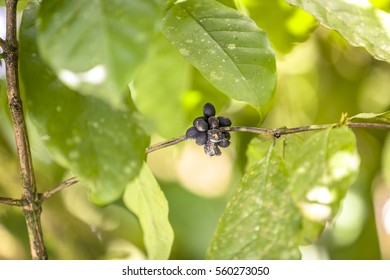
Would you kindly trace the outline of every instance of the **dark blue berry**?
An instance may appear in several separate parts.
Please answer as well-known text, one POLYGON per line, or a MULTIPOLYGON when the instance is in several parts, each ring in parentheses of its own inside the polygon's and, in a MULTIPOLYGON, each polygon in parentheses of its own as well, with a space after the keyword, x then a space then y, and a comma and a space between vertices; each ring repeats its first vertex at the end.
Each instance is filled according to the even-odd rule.
POLYGON ((229 132, 222 132, 222 139, 229 140, 231 139, 231 136, 229 132))
POLYGON ((203 113, 206 118, 208 118, 212 116, 215 116, 216 112, 215 107, 210 103, 206 103, 203 108, 203 113))
POLYGON ((203 132, 208 130, 208 125, 206 120, 205 117, 199 117, 194 120, 193 125, 199 132, 203 132))
POLYGON ((217 118, 213 116, 212 116, 208 118, 208 122, 209 126, 211 129, 215 129, 219 127, 219 122, 218 118, 217 118))
POLYGON ((225 139, 224 139, 216 144, 218 145, 218 146, 222 148, 226 148, 230 145, 230 141, 225 139))
POLYGON ((195 139, 200 133, 195 127, 190 127, 186 132, 186 138, 191 139, 195 139))
POLYGON ((206 144, 206 143, 208 139, 207 134, 206 132, 202 132, 200 133, 199 133, 195 140, 196 144, 201 146, 202 145, 206 144))
POLYGON ((228 127, 232 125, 232 123, 230 119, 226 117, 220 116, 218 118, 219 122, 219 126, 222 127, 228 127))

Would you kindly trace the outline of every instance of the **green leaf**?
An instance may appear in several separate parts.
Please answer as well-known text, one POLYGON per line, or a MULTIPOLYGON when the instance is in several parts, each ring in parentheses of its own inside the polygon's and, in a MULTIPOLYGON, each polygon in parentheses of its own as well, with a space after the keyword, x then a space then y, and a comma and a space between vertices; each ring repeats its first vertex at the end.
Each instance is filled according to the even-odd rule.
POLYGON ((175 137, 186 129, 187 122, 186 115, 182 101, 184 92, 189 89, 191 81, 191 66, 183 58, 172 45, 167 42, 162 35, 155 40, 154 45, 155 49, 149 60, 141 66, 132 85, 132 93, 133 99, 138 109, 149 119, 149 127, 158 132, 163 136, 169 138, 175 137))
POLYGON ((302 0, 285 0, 290 4, 298 6, 310 13, 323 25, 328 28, 336 30, 353 45, 363 47, 374 57, 378 59, 390 62, 390 38, 389 29, 390 15, 376 8, 367 0, 360 1, 338 0, 327 0, 329 1, 317 0, 308 1, 302 0))
POLYGON ((233 194, 227 206, 219 223, 207 257, 213 259, 297 259, 301 257, 297 246, 299 242, 299 234, 301 223, 301 215, 291 198, 291 194, 288 185, 289 174, 279 151, 281 142, 278 141, 277 146, 271 145, 266 156, 248 170, 241 182, 233 194))
POLYGON ((132 105, 126 102, 121 109, 115 109, 99 99, 94 97, 81 95, 64 86, 40 58, 36 43, 36 16, 39 1, 35 0, 30 2, 23 14, 20 36, 20 56, 21 74, 26 94, 25 99, 30 117, 55 160, 63 166, 69 168, 80 178, 89 182, 91 199, 96 203, 102 205, 112 202, 121 196, 127 183, 137 175, 143 163, 145 147, 149 144, 149 139, 139 125, 140 118, 132 105))
POLYGON ((39 24, 38 43, 40 52, 45 61, 53 68, 60 80, 71 88, 85 94, 90 94, 106 100, 115 105, 121 104, 129 82, 133 79, 134 72, 147 55, 150 42, 157 29, 161 19, 161 9, 157 0, 133 0, 95 1, 61 0, 55 1, 43 0, 39 13, 39 24))
POLYGON ((262 118, 267 111, 274 93, 276 78, 275 58, 266 34, 263 30, 259 29, 254 22, 237 11, 212 0, 190 0, 186 1, 177 1, 171 6, 163 20, 163 32, 169 41, 174 44, 184 57, 200 71, 214 86, 233 99, 247 102, 261 110, 262 118))
POLYGON ((358 119, 374 119, 388 123, 390 123, 390 110, 382 113, 360 113, 349 118, 349 120, 358 119))
POLYGON ((290 51, 298 42, 302 42, 308 38, 314 26, 315 20, 312 16, 301 9, 289 5, 283 0, 264 1, 252 0, 239 0, 243 2, 247 9, 250 16, 260 28, 267 30, 272 46, 281 52, 286 53, 290 51))
POLYGON ((300 151, 299 156, 295 162, 289 186, 293 195, 295 202, 306 218, 315 222, 325 222, 333 219, 336 214, 348 188, 354 181, 357 175, 360 163, 360 159, 357 152, 355 135, 349 128, 342 126, 343 127, 322 131, 317 133, 309 139, 300 151))
POLYGON ((222 216, 210 247, 208 257, 212 259, 295 259, 300 257, 299 245, 307 244, 316 241, 327 221, 331 221, 337 212, 348 188, 352 183, 357 175, 359 164, 359 158, 357 153, 355 136, 346 126, 316 133, 304 143, 298 136, 289 136, 278 139, 276 145, 272 144, 266 155, 262 157, 263 143, 256 141, 251 145, 250 151, 260 157, 260 161, 252 166, 246 173, 242 181, 233 194, 222 216))
POLYGON ((137 215, 144 233, 144 241, 147 251, 149 259, 168 259, 173 242, 174 234, 168 219, 168 204, 165 197, 147 164, 144 164, 139 176, 127 185, 124 197, 125 204, 133 213, 137 215))

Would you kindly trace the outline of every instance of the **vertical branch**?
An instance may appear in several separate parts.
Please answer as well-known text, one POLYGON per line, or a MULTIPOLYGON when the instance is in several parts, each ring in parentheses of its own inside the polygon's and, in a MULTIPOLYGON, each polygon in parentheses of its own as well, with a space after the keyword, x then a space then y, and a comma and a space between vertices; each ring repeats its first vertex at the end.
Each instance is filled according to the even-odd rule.
POLYGON ((15 139, 19 163, 20 173, 23 186, 22 190, 23 210, 27 226, 29 238, 32 257, 34 259, 47 259, 47 254, 44 244, 41 224, 40 219, 41 207, 41 203, 38 197, 33 169, 30 149, 27 131, 24 116, 22 102, 20 97, 18 71, 18 52, 17 29, 17 4, 18 0, 6 0, 6 37, 3 51, 5 58, 8 105, 10 109, 13 125, 15 139))

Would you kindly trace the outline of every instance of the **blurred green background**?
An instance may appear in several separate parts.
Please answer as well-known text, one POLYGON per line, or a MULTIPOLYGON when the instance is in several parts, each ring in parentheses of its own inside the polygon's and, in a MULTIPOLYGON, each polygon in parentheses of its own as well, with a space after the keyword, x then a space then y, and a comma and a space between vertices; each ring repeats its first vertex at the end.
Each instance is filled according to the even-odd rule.
MULTIPOLYGON (((337 122, 344 111, 351 115, 361 112, 382 112, 390 109, 390 67, 387 63, 375 60, 364 49, 352 47, 337 33, 319 26, 310 15, 281 1, 242 0, 246 8, 242 10, 268 33, 277 58, 278 84, 273 106, 262 125, 269 128, 337 122)), ((252 135, 234 134, 233 145, 218 158, 209 158, 201 152, 202 148, 187 142, 148 155, 148 161, 168 200, 170 209, 170 218, 175 234, 174 246, 171 255, 171 259, 203 259, 219 218, 233 189, 238 183, 245 168, 245 148, 252 135)), ((317 244, 301 248, 305 259, 390 259, 390 136, 387 131, 361 130, 355 130, 362 163, 359 177, 351 188, 335 222, 328 225, 317 244)), ((128 211, 121 200, 103 209, 89 203, 86 187, 80 183, 52 198, 43 205, 43 231, 50 259, 141 259, 145 257, 142 241, 142 231, 135 216, 128 211)), ((203 104, 208 101, 216 104, 217 114, 230 117, 235 125, 257 125, 256 113, 241 103, 230 100, 214 88, 193 68, 184 60, 179 62, 191 74, 191 90, 183 89, 180 95, 178 118, 167 125, 170 136, 181 136, 191 124, 193 117, 200 115, 203 104)), ((4 79, 3 75, 0 84, 0 196, 19 198, 21 194, 17 161, 7 105, 4 79)), ((0 259, 30 259, 26 229, 21 209, 0 204, 0 259)), ((28 124, 39 192, 43 192, 72 175, 55 163, 42 143, 47 140, 39 137, 33 126, 28 124)), ((153 143, 165 139, 153 131, 153 117, 148 122, 153 143)), ((390 11, 390 1, 371 1, 385 11, 390 11)), ((154 69, 156 74, 164 74, 164 67, 154 69)), ((4 20, 4 11, 0 10, 2 27, 4 20)), ((229 4, 233 1, 220 1, 229 4)))

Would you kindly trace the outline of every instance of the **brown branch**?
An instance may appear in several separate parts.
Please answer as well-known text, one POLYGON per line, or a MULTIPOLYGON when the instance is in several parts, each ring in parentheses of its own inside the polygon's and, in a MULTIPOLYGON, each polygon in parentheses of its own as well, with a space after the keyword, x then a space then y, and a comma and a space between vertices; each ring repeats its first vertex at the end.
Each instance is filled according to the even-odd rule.
POLYGON ((23 206, 23 200, 19 199, 8 198, 4 197, 0 197, 0 204, 8 205, 13 206, 23 206))
POLYGON ((73 178, 68 179, 63 182, 59 184, 39 195, 39 197, 42 202, 47 199, 49 198, 58 192, 79 182, 77 178, 75 177, 71 177, 73 178))
MULTIPOLYGON (((271 136, 277 138, 283 135, 299 133, 318 130, 322 130, 342 126, 338 123, 334 123, 332 124, 313 125, 291 128, 283 128, 271 129, 255 127, 238 126, 228 127, 221 127, 220 130, 229 132, 233 131, 238 132, 243 132, 259 134, 271 136)), ((170 140, 161 142, 150 146, 146 149, 145 153, 150 153, 166 147, 174 145, 183 141, 187 139, 185 135, 180 137, 174 138, 170 140)), ((360 128, 381 129, 385 129, 390 130, 390 124, 368 123, 349 123, 345 124, 350 128, 360 128)))
POLYGON ((35 180, 28 137, 23 110, 22 101, 20 97, 18 71, 18 52, 17 29, 17 22, 16 18, 17 12, 17 0, 6 0, 6 38, 3 49, 5 62, 8 104, 11 114, 17 151, 19 162, 19 168, 23 186, 22 190, 23 210, 27 226, 31 253, 33 259, 47 259, 47 255, 43 239, 42 228, 40 218, 41 208, 41 204, 38 197, 35 180))
POLYGON ((186 140, 187 139, 185 135, 178 137, 170 140, 158 143, 150 146, 146 148, 145 153, 147 154, 166 147, 171 146, 186 140))

